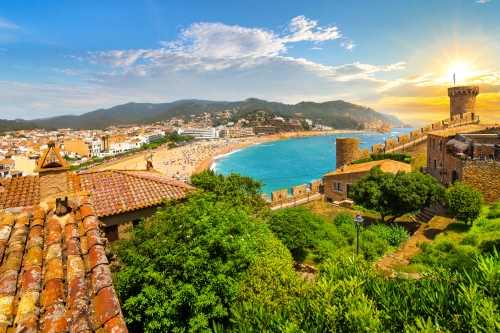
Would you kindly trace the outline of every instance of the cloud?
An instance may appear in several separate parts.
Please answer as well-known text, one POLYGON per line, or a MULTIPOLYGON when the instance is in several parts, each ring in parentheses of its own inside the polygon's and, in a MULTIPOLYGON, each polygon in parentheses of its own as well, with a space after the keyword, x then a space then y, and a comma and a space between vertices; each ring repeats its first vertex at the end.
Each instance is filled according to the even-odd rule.
POLYGON ((145 50, 130 50, 128 51, 124 50, 112 50, 114 51, 96 52, 87 52, 90 56, 88 59, 90 63, 95 64, 99 63, 105 65, 113 67, 127 67, 132 65, 142 54, 146 52, 145 50))
POLYGON ((477 3, 481 3, 481 4, 491 1, 489 0, 478 0, 474 1, 477 3))
POLYGON ((8 50, 4 48, 0 48, 0 51, 6 51, 8 50))
POLYGON ((0 28, 13 29, 17 29, 20 28, 16 25, 1 17, 0 18, 0 28))
POLYGON ((317 27, 317 21, 308 19, 302 15, 292 19, 289 25, 289 31, 293 33, 282 38, 282 41, 286 43, 289 42, 308 41, 321 42, 336 39, 342 37, 337 27, 333 26, 327 27, 317 27))
POLYGON ((342 42, 340 45, 346 49, 347 50, 348 50, 352 51, 356 45, 355 45, 353 41, 350 41, 346 42, 342 42))
POLYGON ((78 70, 66 69, 62 69, 52 68, 53 71, 69 75, 74 76, 82 74, 87 72, 87 70, 78 70))

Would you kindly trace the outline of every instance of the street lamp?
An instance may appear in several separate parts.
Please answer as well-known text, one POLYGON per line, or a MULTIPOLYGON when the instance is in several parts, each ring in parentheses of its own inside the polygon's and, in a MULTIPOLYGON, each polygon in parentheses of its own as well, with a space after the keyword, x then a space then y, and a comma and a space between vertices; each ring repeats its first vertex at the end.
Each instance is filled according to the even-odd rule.
POLYGON ((357 233, 356 250, 356 255, 360 254, 359 253, 359 235, 360 229, 363 223, 364 219, 358 214, 354 217, 354 221, 356 225, 357 229, 357 233))

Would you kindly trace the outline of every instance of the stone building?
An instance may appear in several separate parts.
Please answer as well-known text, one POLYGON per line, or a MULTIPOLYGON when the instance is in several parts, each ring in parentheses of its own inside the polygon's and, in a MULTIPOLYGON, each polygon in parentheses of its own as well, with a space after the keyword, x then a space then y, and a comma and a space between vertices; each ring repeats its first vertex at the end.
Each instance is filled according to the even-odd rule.
POLYGON ((380 166, 381 170, 385 172, 397 173, 398 171, 411 172, 412 170, 411 165, 393 160, 385 159, 387 160, 381 160, 357 164, 345 166, 342 166, 336 170, 323 176, 324 193, 326 200, 330 202, 335 201, 341 201, 346 199, 350 199, 349 195, 350 185, 356 183, 374 167, 376 166, 380 166))
MULTIPOLYGON (((427 138, 427 172, 438 180, 443 186, 448 186, 456 181, 462 181, 475 187, 483 193, 487 204, 500 200, 500 127, 493 125, 473 124, 469 125, 447 128, 437 131, 429 132, 427 138)), ((462 119, 475 118, 475 107, 476 97, 479 92, 479 88, 474 86, 448 88, 448 93, 450 100, 450 119, 458 118, 462 119)))

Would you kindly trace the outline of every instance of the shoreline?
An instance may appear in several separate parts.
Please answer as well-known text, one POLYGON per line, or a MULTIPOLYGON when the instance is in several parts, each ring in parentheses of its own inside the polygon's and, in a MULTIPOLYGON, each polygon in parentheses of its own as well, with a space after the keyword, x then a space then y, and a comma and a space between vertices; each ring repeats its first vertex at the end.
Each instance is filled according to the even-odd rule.
POLYGON ((210 169, 213 164, 213 159, 218 156, 240 149, 241 149, 257 144, 266 142, 270 142, 293 138, 306 137, 318 136, 330 134, 347 133, 351 133, 364 132, 366 131, 317 131, 311 132, 288 132, 277 134, 263 136, 259 136, 264 140, 258 143, 253 142, 245 143, 235 147, 229 148, 218 153, 212 156, 208 157, 203 160, 197 165, 195 170, 193 174, 199 173, 204 171, 210 169))
MULTIPOLYGON (((169 176, 173 179, 188 182, 192 174, 199 173, 210 168, 215 157, 237 150, 245 148, 252 145, 275 141, 293 138, 317 136, 332 134, 367 132, 365 131, 337 130, 334 131, 288 132, 264 136, 253 136, 238 138, 221 138, 210 141, 196 141, 187 145, 170 149, 164 146, 152 151, 153 155, 153 166, 154 170, 169 176)), ((108 165, 99 166, 99 170, 146 170, 146 166, 145 155, 151 154, 151 152, 146 152, 133 157, 108 165)))

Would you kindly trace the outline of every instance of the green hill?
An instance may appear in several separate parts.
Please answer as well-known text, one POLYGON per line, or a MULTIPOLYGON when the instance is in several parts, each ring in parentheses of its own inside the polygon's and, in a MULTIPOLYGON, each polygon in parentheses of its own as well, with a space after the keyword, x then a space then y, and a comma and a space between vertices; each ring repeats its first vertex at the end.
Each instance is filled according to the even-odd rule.
POLYGON ((129 103, 112 107, 108 109, 100 109, 80 115, 68 115, 27 121, 21 120, 0 122, 0 128, 4 131, 10 131, 23 129, 44 128, 48 130, 62 128, 85 129, 103 129, 111 125, 130 124, 150 124, 163 121, 168 121, 174 117, 181 118, 189 118, 193 115, 197 116, 207 113, 215 120, 215 112, 233 110, 233 118, 237 118, 252 111, 263 110, 289 118, 302 119, 310 119, 317 123, 339 129, 346 129, 363 128, 363 124, 381 121, 392 125, 398 118, 388 117, 368 108, 340 100, 321 103, 307 102, 302 102, 293 105, 276 102, 270 102, 254 98, 250 98, 243 101, 231 102, 199 100, 181 100, 169 103, 129 103))

